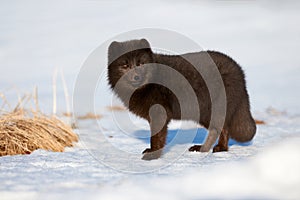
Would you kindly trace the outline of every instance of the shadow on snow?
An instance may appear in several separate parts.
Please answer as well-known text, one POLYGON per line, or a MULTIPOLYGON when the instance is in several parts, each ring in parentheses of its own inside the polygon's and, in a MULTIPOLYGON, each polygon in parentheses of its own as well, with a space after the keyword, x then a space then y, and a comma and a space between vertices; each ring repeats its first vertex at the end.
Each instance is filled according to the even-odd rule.
MULTIPOLYGON (((177 144, 189 144, 187 143, 194 144, 203 144, 207 136, 208 131, 204 128, 200 128, 196 129, 185 129, 187 130, 178 129, 168 130, 167 140, 166 143, 171 147, 177 144)), ((148 144, 150 144, 150 132, 147 130, 138 130, 133 133, 133 136, 138 139, 148 144)), ((248 146, 252 144, 252 141, 243 143, 235 141, 236 140, 230 139, 229 140, 229 146, 235 145, 242 146, 248 146)))

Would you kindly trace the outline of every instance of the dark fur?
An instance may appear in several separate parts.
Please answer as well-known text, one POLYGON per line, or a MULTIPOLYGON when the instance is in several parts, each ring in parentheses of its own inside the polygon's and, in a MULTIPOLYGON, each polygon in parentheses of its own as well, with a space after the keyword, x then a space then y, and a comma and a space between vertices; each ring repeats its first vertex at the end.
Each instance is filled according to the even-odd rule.
MULTIPOLYGON (((179 102, 175 95, 167 88, 157 84, 146 84, 160 75, 159 69, 143 68, 144 64, 155 63, 164 64, 180 72, 189 82, 197 96, 199 102, 200 116, 198 123, 208 128, 211 121, 211 97, 207 87, 202 77, 199 73, 187 60, 191 60, 205 67, 205 60, 208 54, 216 65, 222 78, 225 87, 227 104, 225 122, 223 127, 214 127, 216 131, 220 135, 218 144, 213 148, 213 152, 228 151, 228 139, 232 138, 240 142, 245 142, 249 141, 254 137, 256 130, 256 125, 250 113, 249 99, 246 87, 244 74, 240 66, 231 58, 219 52, 211 51, 205 51, 180 55, 165 55, 153 53, 148 42, 144 39, 124 42, 114 42, 109 46, 108 61, 108 81, 112 88, 129 109, 132 112, 148 121, 151 129, 151 147, 145 150, 143 159, 149 160, 159 158, 165 143, 167 132, 167 126, 171 119, 182 119, 179 102), (156 106, 153 110, 154 115, 152 117, 149 109, 156 104, 163 106, 164 110, 156 106), (125 73, 127 73, 120 87, 116 88, 116 84, 125 73), (129 103, 126 104, 125 95, 134 91, 130 99, 129 103)), ((190 151, 208 151, 209 149, 201 150, 201 145, 196 145, 190 148, 190 151)), ((159 77, 165 79, 172 80, 172 75, 169 77, 159 77)), ((192 120, 198 119, 192 116, 187 119, 192 120)), ((176 87, 180 87, 180 83, 174 83, 176 87)), ((188 108, 192 113, 195 108, 188 108)), ((185 101, 189 101, 188 95, 185 101)))

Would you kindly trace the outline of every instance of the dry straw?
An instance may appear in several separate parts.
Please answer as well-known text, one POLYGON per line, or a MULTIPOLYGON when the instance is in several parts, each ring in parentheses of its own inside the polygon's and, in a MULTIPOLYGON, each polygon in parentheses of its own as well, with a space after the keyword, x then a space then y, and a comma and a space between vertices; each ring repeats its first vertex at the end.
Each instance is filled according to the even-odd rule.
POLYGON ((78 116, 77 119, 81 120, 92 119, 100 119, 102 116, 98 114, 88 113, 82 116, 78 116))
POLYGON ((127 109, 125 107, 117 105, 113 105, 115 106, 107 106, 107 109, 110 111, 124 111, 127 109))
POLYGON ((35 150, 41 149, 59 152, 63 152, 65 147, 69 147, 73 146, 73 142, 77 142, 78 138, 76 134, 73 133, 72 129, 54 116, 52 117, 48 117, 39 113, 35 113, 26 111, 20 109, 16 111, 6 114, 0 117, 0 156, 22 154, 29 154, 35 150))
MULTIPOLYGON (((35 150, 40 149, 48 150, 58 152, 63 152, 65 147, 69 147, 73 146, 73 142, 77 142, 78 138, 76 134, 72 131, 71 127, 67 125, 55 116, 47 116, 43 114, 39 111, 37 103, 35 102, 37 111, 32 111, 26 110, 20 107, 20 101, 17 106, 13 111, 9 112, 3 112, 4 114, 0 115, 0 156, 22 154, 29 154, 35 150)), ((3 100, 3 94, 2 97, 3 100)))

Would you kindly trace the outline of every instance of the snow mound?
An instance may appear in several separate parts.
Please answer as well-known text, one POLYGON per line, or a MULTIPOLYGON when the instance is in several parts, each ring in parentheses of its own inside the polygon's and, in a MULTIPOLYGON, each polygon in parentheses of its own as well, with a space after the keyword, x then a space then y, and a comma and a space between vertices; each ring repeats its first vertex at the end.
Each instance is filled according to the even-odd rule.
POLYGON ((275 144, 265 150, 260 154, 247 161, 228 163, 217 166, 207 168, 201 171, 193 170, 184 175, 173 177, 156 177, 150 179, 146 177, 143 178, 137 177, 133 180, 129 180, 117 185, 107 187, 96 194, 91 194, 90 198, 94 197, 106 199, 129 199, 133 198, 138 199, 175 199, 222 198, 236 198, 241 199, 254 198, 261 199, 263 198, 296 199, 300 197, 300 142, 300 138, 291 138, 281 143, 275 144))

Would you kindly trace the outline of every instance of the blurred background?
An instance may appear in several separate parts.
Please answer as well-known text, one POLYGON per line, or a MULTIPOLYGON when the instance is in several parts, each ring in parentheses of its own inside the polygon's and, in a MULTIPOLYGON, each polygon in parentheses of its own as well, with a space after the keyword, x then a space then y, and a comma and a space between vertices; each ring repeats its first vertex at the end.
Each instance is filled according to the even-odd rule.
MULTIPOLYGON (((157 1, 121 1, 109 0, 39 1, 35 0, 21 1, 0 1, 0 92, 7 94, 8 98, 15 99, 16 90, 30 92, 34 86, 38 87, 41 107, 47 112, 51 111, 52 101, 52 81, 53 73, 56 68, 64 71, 70 93, 73 89, 76 77, 83 63, 92 51, 105 41, 120 33, 141 28, 158 28, 172 30, 185 35, 195 41, 205 50, 217 50, 229 55, 239 63, 245 71, 253 111, 262 111, 270 107, 296 114, 300 111, 299 99, 300 83, 300 58, 299 54, 300 42, 299 10, 300 6, 299 1, 261 1, 212 1, 157 1)), ((58 96, 59 100, 58 109, 64 112, 63 88, 58 78, 58 96)))
MULTIPOLYGON (((229 152, 213 154, 201 154, 186 152, 176 160, 151 174, 128 174, 116 171, 100 160, 105 159, 119 166, 142 168, 146 166, 152 169, 164 165, 164 159, 146 163, 140 159, 142 150, 148 147, 149 127, 145 120, 132 119, 139 126, 133 126, 124 120, 129 112, 119 112, 113 117, 111 110, 101 111, 101 106, 108 106, 111 95, 109 88, 105 81, 99 84, 100 91, 95 98, 97 102, 96 109, 102 117, 98 125, 94 119, 79 122, 79 128, 74 130, 81 138, 74 148, 69 148, 63 153, 59 153, 37 150, 30 155, 20 156, 3 156, 0 160, 0 199, 7 199, 53 199, 143 199, 147 198, 162 199, 222 199, 226 198, 259 199, 299 199, 300 173, 300 142, 299 138, 300 128, 300 58, 299 54, 300 44, 300 1, 239 1, 153 0, 149 1, 83 0, 11 0, 7 1, 1 0, 0 5, 0 110, 3 103, 3 93, 13 107, 18 101, 17 96, 32 92, 37 85, 41 110, 47 114, 52 112, 52 79, 57 70, 57 109, 58 115, 67 111, 64 96, 64 85, 59 73, 63 70, 67 88, 71 98, 80 69, 91 53, 103 43, 122 33, 143 28, 157 28, 170 30, 184 35, 196 42, 205 50, 217 50, 229 55, 241 65, 245 72, 252 110, 256 119, 264 120, 266 124, 257 126, 257 134, 252 142, 243 145, 231 144, 229 152), (107 148, 111 143, 118 149, 132 153, 134 162, 116 152, 114 148, 107 148), (122 122, 130 128, 129 134, 124 134, 123 127, 114 122, 122 122), (99 132, 99 124, 103 127, 99 132)), ((169 129, 169 138, 182 128, 187 133, 199 132, 197 145, 206 132, 204 129, 191 129, 195 124, 184 126, 175 122, 169 129)), ((182 146, 176 143, 165 155, 179 156, 177 152, 182 146)))

